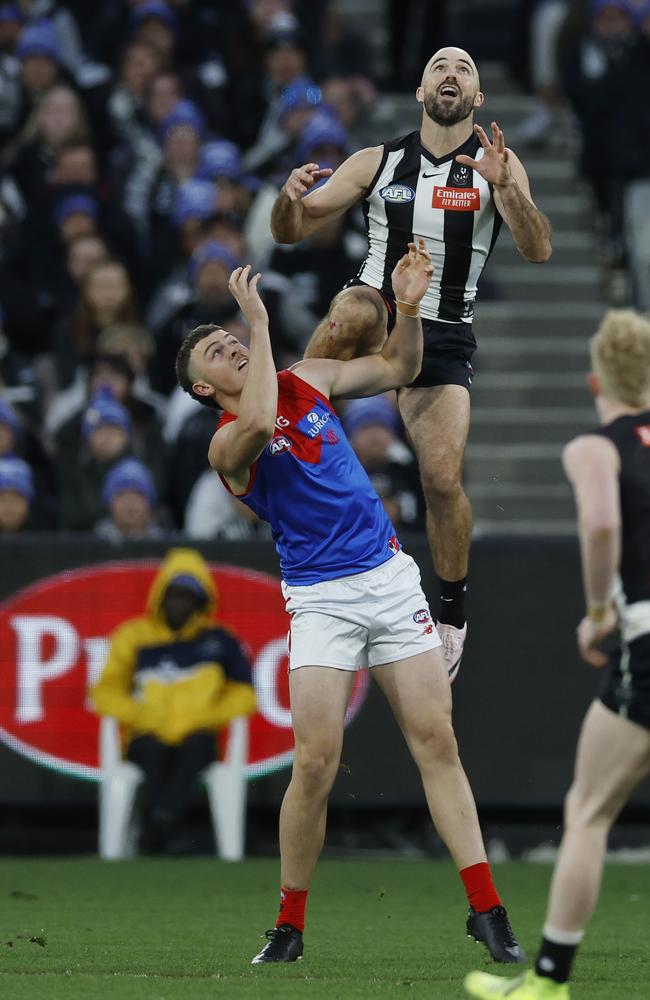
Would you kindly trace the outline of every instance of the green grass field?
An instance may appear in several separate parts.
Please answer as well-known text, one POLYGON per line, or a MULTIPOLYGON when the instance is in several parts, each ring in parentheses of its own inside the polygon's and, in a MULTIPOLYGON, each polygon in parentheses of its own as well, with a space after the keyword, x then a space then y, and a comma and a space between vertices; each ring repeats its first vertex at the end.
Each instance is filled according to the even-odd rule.
MULTIPOLYGON (((500 971, 464 933, 465 904, 457 874, 449 863, 414 861, 322 861, 311 895, 304 961, 290 966, 250 967, 250 959, 261 945, 260 933, 273 924, 277 900, 278 862, 258 859, 231 866, 206 859, 101 863, 94 859, 5 859, 0 860, 0 996, 5 1000, 120 998, 126 1000, 201 1000, 218 996, 240 998, 413 998, 461 1000, 463 974, 474 967, 500 971)), ((601 901, 577 965, 572 995, 577 1000, 644 1000, 650 999, 650 867, 621 865, 608 867, 601 901)), ((521 942, 533 953, 538 941, 550 872, 547 866, 513 863, 495 866, 495 874, 521 942)))

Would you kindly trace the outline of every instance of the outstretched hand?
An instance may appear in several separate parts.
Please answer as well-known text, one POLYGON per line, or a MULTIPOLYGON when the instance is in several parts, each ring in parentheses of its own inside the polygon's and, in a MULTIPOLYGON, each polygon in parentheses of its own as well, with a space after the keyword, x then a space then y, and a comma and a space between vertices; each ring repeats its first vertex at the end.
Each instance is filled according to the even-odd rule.
POLYGON ((331 176, 334 171, 330 168, 325 168, 321 169, 318 164, 310 163, 294 169, 285 183, 282 189, 292 202, 298 201, 319 181, 324 178, 331 176))
POLYGON ((428 289, 434 270, 430 254, 427 249, 424 239, 420 238, 417 245, 413 243, 408 244, 408 251, 398 262, 391 275, 392 286, 396 299, 408 304, 415 305, 419 303, 428 289))
POLYGON ((237 302, 244 316, 251 327, 256 324, 268 324, 268 313, 259 295, 257 286, 261 276, 259 272, 250 278, 251 266, 247 264, 244 268, 238 267, 231 274, 228 287, 231 293, 237 302))
POLYGON ((587 616, 579 623, 577 630, 577 638, 580 654, 583 660, 590 665, 597 668, 604 668, 609 660, 599 647, 604 638, 615 630, 619 621, 614 606, 610 605, 603 620, 597 623, 587 616))
POLYGON ((480 125, 474 124, 474 130, 480 141, 484 154, 480 161, 463 154, 457 156, 456 161, 471 168, 496 188, 507 186, 512 180, 512 175, 509 163, 509 151, 505 145, 504 134, 496 122, 491 122, 493 142, 489 140, 485 132, 480 125))

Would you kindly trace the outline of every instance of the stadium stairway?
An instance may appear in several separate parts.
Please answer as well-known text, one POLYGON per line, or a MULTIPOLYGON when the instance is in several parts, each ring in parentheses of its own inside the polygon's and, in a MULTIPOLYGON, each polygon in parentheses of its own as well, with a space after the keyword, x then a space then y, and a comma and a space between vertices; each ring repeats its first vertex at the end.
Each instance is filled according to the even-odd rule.
MULTIPOLYGON (((495 119, 526 165, 536 203, 549 217, 553 227, 553 256, 547 264, 533 265, 521 259, 505 226, 483 277, 475 327, 478 343, 471 432, 466 454, 465 484, 473 506, 476 535, 541 533, 551 535, 575 533, 574 503, 561 468, 561 447, 575 434, 595 425, 595 413, 584 382, 588 364, 588 340, 606 309, 593 232, 589 222, 589 200, 581 183, 576 178, 576 143, 566 122, 551 146, 533 150, 516 147, 516 129, 533 108, 532 99, 520 93, 498 63, 479 66, 487 101, 477 118, 485 126, 495 119)), ((409 94, 384 96, 356 139, 356 145, 375 144, 379 137, 401 134, 419 125, 418 105, 409 94)))

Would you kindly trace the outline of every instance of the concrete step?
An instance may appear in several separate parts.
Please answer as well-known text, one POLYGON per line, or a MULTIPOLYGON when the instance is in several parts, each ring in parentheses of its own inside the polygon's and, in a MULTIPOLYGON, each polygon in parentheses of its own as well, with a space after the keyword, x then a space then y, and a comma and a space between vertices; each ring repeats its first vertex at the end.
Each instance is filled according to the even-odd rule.
POLYGON ((562 482, 563 473, 561 463, 562 450, 567 439, 562 434, 552 442, 539 443, 523 442, 495 444, 494 439, 488 442, 474 442, 472 435, 466 451, 465 472, 465 479, 469 489, 475 484, 496 481, 537 484, 562 482))
POLYGON ((584 374, 580 371, 559 373, 555 371, 530 373, 519 370, 505 373, 496 371, 479 372, 472 387, 472 403, 473 421, 491 425, 498 424, 555 423, 578 424, 594 416, 584 374))
MULTIPOLYGON (((594 240, 591 234, 583 231, 556 229, 553 235, 553 254, 550 262, 555 266, 567 267, 578 266, 592 263, 595 258, 595 249, 594 240)), ((492 266, 496 263, 500 264, 525 262, 517 249, 509 230, 504 226, 495 247, 486 274, 490 273, 492 266)))
POLYGON ((533 409, 525 406, 509 408, 505 413, 511 418, 507 421, 502 419, 504 412, 496 407, 473 406, 470 440, 475 445, 483 444, 487 446, 511 444, 512 445, 535 446, 559 438, 565 442, 579 434, 590 431, 597 424, 596 415, 591 410, 579 411, 561 407, 561 413, 574 414, 582 414, 582 416, 568 416, 563 419, 548 419, 554 414, 554 410, 533 409), (539 413, 539 418, 534 420, 533 413, 539 413))
POLYGON ((545 497, 533 498, 510 496, 505 495, 498 498, 475 497, 469 488, 468 493, 472 506, 473 516, 478 519, 502 519, 506 523, 512 520, 529 520, 534 519, 553 520, 557 518, 569 521, 576 507, 571 496, 561 497, 549 495, 545 497))
POLYGON ((488 361, 488 349, 503 362, 513 355, 534 358, 535 368, 552 359, 555 354, 564 358, 582 355, 586 361, 588 357, 588 339, 594 333, 606 310, 606 306, 598 301, 570 302, 559 300, 557 294, 543 298, 541 294, 537 299, 524 302, 504 301, 478 301, 474 329, 481 351, 477 360, 480 368, 484 366, 483 349, 488 361))
POLYGON ((528 537, 532 536, 547 537, 569 537, 574 538, 576 534, 576 527, 575 518, 564 517, 551 519, 536 517, 518 519, 503 517, 485 517, 474 518, 473 531, 473 538, 488 537, 528 537))
POLYGON ((587 264, 570 267, 562 267, 549 263, 542 266, 534 266, 523 264, 501 265, 496 261, 489 271, 489 280, 500 289, 504 297, 516 302, 545 299, 564 302, 600 302, 602 293, 600 269, 594 265, 587 264))

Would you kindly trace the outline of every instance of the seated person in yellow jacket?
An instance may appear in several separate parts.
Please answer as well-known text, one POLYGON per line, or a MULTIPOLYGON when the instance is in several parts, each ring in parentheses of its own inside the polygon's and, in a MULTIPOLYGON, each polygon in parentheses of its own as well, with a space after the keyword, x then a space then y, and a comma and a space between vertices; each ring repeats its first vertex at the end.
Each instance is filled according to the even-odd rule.
POLYGON ((197 774, 217 757, 216 732, 237 716, 251 714, 255 708, 255 695, 251 680, 250 664, 237 638, 214 620, 218 592, 204 559, 194 549, 172 549, 161 565, 149 592, 146 614, 125 622, 113 632, 108 660, 90 695, 99 714, 116 717, 123 726, 127 757, 145 772, 142 850, 153 852, 189 849, 188 839, 181 827, 190 806, 197 774))

